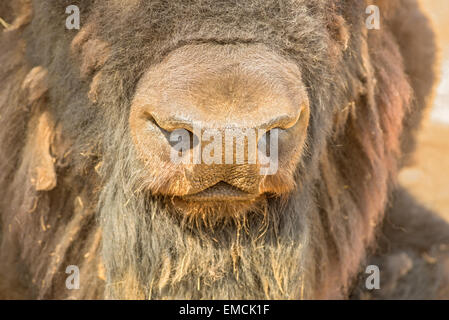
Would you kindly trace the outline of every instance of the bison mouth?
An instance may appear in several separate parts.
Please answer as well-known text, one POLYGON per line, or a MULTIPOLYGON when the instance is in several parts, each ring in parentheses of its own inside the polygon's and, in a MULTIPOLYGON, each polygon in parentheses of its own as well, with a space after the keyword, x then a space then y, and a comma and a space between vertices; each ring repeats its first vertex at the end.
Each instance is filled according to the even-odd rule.
POLYGON ((264 212, 266 200, 265 194, 245 191, 239 187, 223 181, 218 182, 218 183, 196 192, 180 196, 171 197, 170 203, 177 213, 181 214, 184 223, 192 223, 192 226, 197 227, 201 225, 214 226, 223 225, 227 222, 232 221, 239 223, 251 212, 264 212))
POLYGON ((183 200, 192 201, 249 201, 256 199, 260 195, 256 194, 249 193, 227 183, 223 181, 221 181, 214 185, 196 193, 187 195, 182 197, 183 200))

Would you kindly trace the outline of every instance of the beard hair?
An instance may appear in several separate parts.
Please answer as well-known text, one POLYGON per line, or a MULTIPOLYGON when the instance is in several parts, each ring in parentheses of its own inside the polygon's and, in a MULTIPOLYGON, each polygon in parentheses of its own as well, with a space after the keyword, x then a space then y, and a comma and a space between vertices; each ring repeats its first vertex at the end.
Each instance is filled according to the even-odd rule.
MULTIPOLYGON (((282 299, 315 298, 314 288, 319 273, 316 269, 318 253, 314 244, 323 243, 322 232, 310 226, 318 225, 312 219, 318 218, 312 199, 312 189, 304 187, 291 193, 287 199, 272 198, 261 202, 251 210, 230 219, 220 219, 211 221, 184 219, 182 213, 176 211, 166 198, 151 195, 145 189, 144 169, 135 156, 133 147, 124 138, 123 131, 116 130, 116 148, 110 153, 119 159, 109 159, 109 167, 102 172, 107 178, 100 196, 99 209, 100 223, 103 234, 103 259, 107 272, 106 298, 118 299, 282 299)), ((208 216, 223 216, 216 212, 209 212, 208 216)))

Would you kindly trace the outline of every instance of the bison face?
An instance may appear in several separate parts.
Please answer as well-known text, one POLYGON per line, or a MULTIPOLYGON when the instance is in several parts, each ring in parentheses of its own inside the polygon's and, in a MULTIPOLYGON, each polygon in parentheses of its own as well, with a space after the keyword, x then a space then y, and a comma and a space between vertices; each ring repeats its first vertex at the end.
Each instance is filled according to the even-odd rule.
POLYGON ((205 44, 184 46, 170 53, 163 61, 149 69, 140 80, 132 103, 129 123, 133 141, 139 158, 145 164, 149 192, 173 199, 172 204, 183 213, 189 215, 205 214, 237 215, 263 203, 268 194, 285 194, 295 187, 294 172, 300 159, 305 139, 309 117, 309 106, 299 70, 297 66, 260 45, 215 45, 205 44))
MULTIPOLYGON (((0 261, 10 270, 28 270, 41 298, 70 295, 60 280, 68 264, 79 264, 83 279, 91 279, 104 264, 105 297, 119 298, 250 299, 331 298, 346 297, 380 225, 404 150, 402 144, 414 129, 414 123, 403 120, 415 111, 412 96, 423 105, 434 76, 408 73, 431 68, 433 56, 418 69, 409 64, 427 56, 433 46, 431 34, 412 41, 399 42, 428 27, 412 19, 413 30, 395 10, 415 7, 413 0, 396 7, 380 0, 384 19, 381 30, 367 30, 365 20, 366 1, 305 0, 199 1, 104 1, 74 0, 81 10, 81 30, 65 29, 67 1, 1 1, 0 16, 13 24, 0 33, 0 66, 0 98, 0 190, 6 191, 0 204, 2 243, 0 261), (412 90, 417 82, 429 82, 429 88, 412 90), (15 2, 19 8, 15 23, 10 14, 15 2), (421 42, 423 50, 407 48, 421 42)), ((93 290, 83 284, 80 296, 93 290)), ((93 282, 99 292, 104 290, 93 282)))

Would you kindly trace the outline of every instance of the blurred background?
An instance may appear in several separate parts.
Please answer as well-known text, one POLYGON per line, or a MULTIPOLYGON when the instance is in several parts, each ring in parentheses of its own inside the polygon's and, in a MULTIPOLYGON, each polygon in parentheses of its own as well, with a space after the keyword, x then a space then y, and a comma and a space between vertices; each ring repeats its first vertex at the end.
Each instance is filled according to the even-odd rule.
POLYGON ((440 52, 441 66, 440 73, 441 80, 436 92, 435 105, 425 120, 418 139, 418 147, 414 163, 402 171, 400 175, 400 183, 404 186, 426 206, 436 211, 449 221, 449 0, 419 0, 424 10, 430 17, 434 25, 437 32, 438 40, 441 51, 440 52))

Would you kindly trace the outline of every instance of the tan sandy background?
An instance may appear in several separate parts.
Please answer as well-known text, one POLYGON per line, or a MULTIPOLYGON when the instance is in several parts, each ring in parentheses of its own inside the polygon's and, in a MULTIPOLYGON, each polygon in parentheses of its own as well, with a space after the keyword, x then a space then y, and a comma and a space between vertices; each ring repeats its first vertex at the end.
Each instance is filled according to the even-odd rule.
POLYGON ((400 183, 404 186, 424 204, 428 207, 436 211, 449 221, 449 0, 421 0, 422 5, 432 20, 438 33, 441 59, 441 82, 437 89, 435 103, 431 112, 426 119, 418 139, 418 147, 415 161, 413 165, 404 169, 400 175, 400 183))

